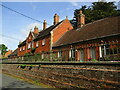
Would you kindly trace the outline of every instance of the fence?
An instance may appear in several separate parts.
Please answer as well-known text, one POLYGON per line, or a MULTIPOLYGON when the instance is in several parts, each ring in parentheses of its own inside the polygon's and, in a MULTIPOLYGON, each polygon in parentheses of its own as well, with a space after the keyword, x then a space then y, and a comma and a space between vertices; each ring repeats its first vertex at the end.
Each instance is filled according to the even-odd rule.
MULTIPOLYGON (((76 58, 69 58, 69 60, 65 60, 65 57, 60 56, 62 57, 58 57, 57 53, 44 53, 44 55, 42 54, 38 54, 26 55, 21 57, 11 58, 3 59, 3 62, 9 62, 7 61, 12 62, 24 62, 22 61, 27 62, 47 62, 45 61, 49 62, 60 61, 60 62, 65 61, 69 61, 67 62, 71 61, 75 61, 74 62, 76 61, 79 62, 83 62, 85 61, 78 60, 78 61, 74 59, 76 58)), ((102 58, 103 59, 97 60, 95 59, 91 60, 87 60, 90 61, 120 61, 120 54, 115 54, 113 55, 107 55, 102 58)))

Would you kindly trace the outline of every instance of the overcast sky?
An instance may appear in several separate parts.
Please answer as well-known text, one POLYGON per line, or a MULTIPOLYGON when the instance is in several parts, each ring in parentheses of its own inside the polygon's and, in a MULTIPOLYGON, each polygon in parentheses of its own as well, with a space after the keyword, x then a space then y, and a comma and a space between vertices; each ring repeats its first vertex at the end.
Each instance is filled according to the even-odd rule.
MULTIPOLYGON (((31 29, 32 29, 36 26, 40 29, 38 30, 42 30, 42 23, 45 19, 46 20, 48 24, 52 25, 53 23, 53 17, 56 12, 60 17, 60 21, 61 20, 65 19, 66 16, 68 16, 68 19, 72 19, 74 14, 74 10, 77 9, 81 8, 82 5, 85 5, 90 6, 92 2, 14 2, 16 0, 13 0, 13 2, 3 2, 1 3, 4 5, 21 13, 36 19, 42 22, 38 22, 27 18, 14 12, 7 9, 3 7, 2 6, 2 11, 0 16, 3 15, 0 18, 1 19, 2 17, 2 26, 2 31, 0 33, 1 34, 6 36, 1 36, 0 34, 0 39, 2 38, 2 41, 0 40, 0 44, 3 43, 9 48, 7 49, 15 50, 18 46, 19 41, 21 40, 21 41, 25 40, 30 30, 31 29), (10 36, 10 38, 6 37, 7 36, 10 36)), ((92 1, 94 1, 94 0, 90 0, 92 1)), ((0 10, 1 12, 1 8, 0 10)))

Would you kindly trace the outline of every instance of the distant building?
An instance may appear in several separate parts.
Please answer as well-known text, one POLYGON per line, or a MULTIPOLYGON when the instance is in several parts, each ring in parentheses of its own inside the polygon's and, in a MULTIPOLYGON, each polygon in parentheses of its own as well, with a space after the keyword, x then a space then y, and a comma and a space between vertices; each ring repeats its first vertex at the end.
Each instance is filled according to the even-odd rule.
POLYGON ((18 49, 14 50, 11 54, 8 55, 9 58, 14 58, 18 57, 18 49))
POLYGON ((5 57, 9 57, 7 56, 10 55, 12 52, 12 50, 8 50, 5 54, 5 57))

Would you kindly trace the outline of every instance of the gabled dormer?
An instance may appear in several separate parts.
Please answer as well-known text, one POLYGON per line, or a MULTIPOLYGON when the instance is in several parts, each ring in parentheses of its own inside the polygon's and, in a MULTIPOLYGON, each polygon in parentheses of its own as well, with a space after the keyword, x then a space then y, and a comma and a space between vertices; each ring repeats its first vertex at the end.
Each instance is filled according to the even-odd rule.
POLYGON ((38 27, 35 26, 34 29, 33 33, 31 29, 30 32, 31 33, 29 33, 27 38, 28 42, 34 40, 39 33, 38 27))
POLYGON ((19 43, 18 48, 18 56, 24 56, 26 52, 27 53, 30 53, 32 48, 34 48, 34 41, 33 40, 35 39, 39 32, 37 27, 35 25, 34 30, 35 31, 30 30, 30 31, 26 39, 27 40, 23 40, 25 41, 19 43))
POLYGON ((35 25, 33 33, 30 29, 30 32, 28 36, 26 41, 27 45, 26 44, 27 49, 31 49, 35 47, 34 45, 34 41, 33 41, 39 33, 38 29, 35 25))

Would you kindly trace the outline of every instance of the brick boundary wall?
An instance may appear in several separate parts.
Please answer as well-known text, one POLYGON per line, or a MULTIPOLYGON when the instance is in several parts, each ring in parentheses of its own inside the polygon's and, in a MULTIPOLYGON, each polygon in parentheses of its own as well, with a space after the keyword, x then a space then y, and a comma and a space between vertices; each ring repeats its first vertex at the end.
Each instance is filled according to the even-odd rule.
POLYGON ((4 73, 8 73, 14 75, 15 75, 32 80, 48 85, 58 88, 74 88, 91 89, 120 89, 120 66, 118 65, 88 65, 61 65, 44 65, 38 64, 30 66, 32 65, 30 64, 24 64, 25 65, 26 65, 24 69, 20 67, 22 66, 20 65, 24 65, 22 64, 2 64, 2 70, 4 73))

